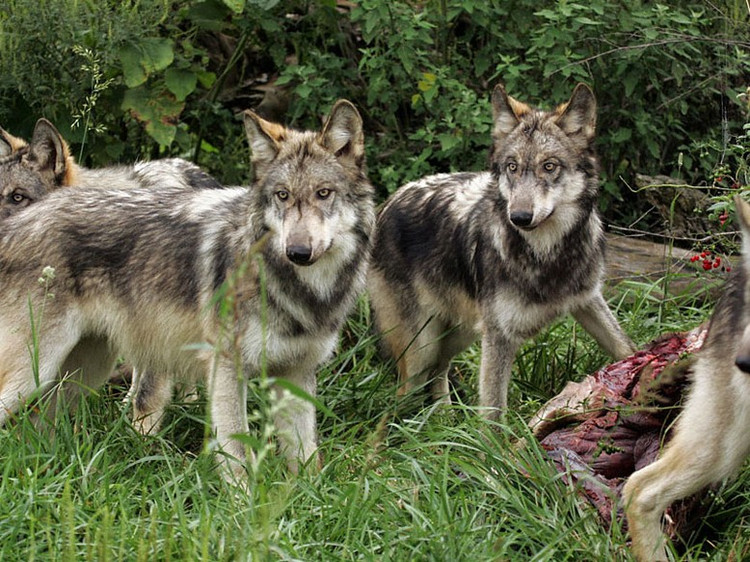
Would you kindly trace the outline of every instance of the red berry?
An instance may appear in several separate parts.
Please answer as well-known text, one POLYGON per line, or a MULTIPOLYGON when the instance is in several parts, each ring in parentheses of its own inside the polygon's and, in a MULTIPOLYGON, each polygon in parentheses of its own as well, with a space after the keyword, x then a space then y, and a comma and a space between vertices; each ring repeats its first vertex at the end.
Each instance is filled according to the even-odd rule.
POLYGON ((712 262, 707 260, 705 260, 702 265, 704 270, 710 270, 712 267, 712 262))

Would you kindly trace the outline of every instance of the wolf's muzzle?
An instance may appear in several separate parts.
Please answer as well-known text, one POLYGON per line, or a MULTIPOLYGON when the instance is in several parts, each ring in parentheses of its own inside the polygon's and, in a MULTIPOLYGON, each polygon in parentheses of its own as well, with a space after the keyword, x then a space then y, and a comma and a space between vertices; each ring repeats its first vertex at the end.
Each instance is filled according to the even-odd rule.
POLYGON ((314 262, 311 261, 312 253, 312 248, 304 246, 295 245, 286 247, 286 255, 288 259, 297 265, 310 265, 314 262))
POLYGON ((741 371, 745 373, 750 374, 750 356, 746 355, 740 355, 735 358, 735 364, 741 371))
POLYGON ((531 225, 533 218, 533 214, 525 211, 514 211, 510 213, 510 219, 513 224, 518 227, 523 228, 527 228, 531 225))

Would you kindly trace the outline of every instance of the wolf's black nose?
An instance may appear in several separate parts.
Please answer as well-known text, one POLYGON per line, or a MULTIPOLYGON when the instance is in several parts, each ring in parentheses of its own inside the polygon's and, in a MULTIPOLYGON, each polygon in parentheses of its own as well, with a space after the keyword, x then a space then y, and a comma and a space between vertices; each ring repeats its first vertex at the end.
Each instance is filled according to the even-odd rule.
POLYGON ((510 219, 512 223, 516 226, 521 227, 528 227, 531 223, 533 218, 533 214, 525 211, 515 211, 510 213, 510 219))
POLYGON ((735 360, 735 364, 742 372, 750 374, 750 356, 746 355, 738 355, 735 360))
POLYGON ((294 263, 298 265, 309 265, 312 254, 312 249, 308 247, 304 246, 299 246, 295 245, 287 247, 286 252, 287 258, 294 263))

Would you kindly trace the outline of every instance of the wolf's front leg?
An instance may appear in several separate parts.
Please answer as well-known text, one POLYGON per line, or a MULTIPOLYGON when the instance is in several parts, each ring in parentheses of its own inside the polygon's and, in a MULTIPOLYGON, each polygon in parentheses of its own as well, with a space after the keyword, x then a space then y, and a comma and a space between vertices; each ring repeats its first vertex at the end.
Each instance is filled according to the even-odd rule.
MULTIPOLYGON (((281 452, 286 456, 290 470, 296 474, 299 468, 299 461, 306 462, 312 457, 317 455, 317 433, 316 410, 315 405, 310 401, 293 395, 280 386, 274 385, 274 391, 278 401, 274 421, 279 438, 281 452)), ((299 365, 295 368, 273 373, 275 378, 284 379, 312 397, 316 397, 316 365, 299 365)), ((316 458, 315 466, 320 467, 320 459, 316 458)))
POLYGON ((479 381, 479 404, 482 409, 482 413, 487 419, 496 420, 501 419, 507 406, 507 397, 513 361, 522 341, 511 338, 504 334, 499 329, 486 326, 482 339, 482 352, 479 381))
POLYGON ((638 349, 622 329, 609 308, 601 292, 596 292, 594 296, 588 301, 571 311, 573 316, 583 327, 614 359, 619 360, 633 354, 638 349))
POLYGON ((241 434, 247 434, 249 430, 246 405, 247 385, 244 373, 238 372, 233 362, 225 359, 219 359, 218 363, 209 371, 207 389, 211 415, 211 422, 220 449, 218 454, 224 473, 224 477, 231 482, 240 484, 246 481, 247 475, 245 468, 246 451, 244 444, 231 436, 241 434))
POLYGON ((679 497, 679 493, 672 494, 673 483, 682 481, 683 477, 675 463, 664 457, 631 475, 623 488, 622 501, 626 515, 632 543, 631 548, 640 562, 667 561, 666 540, 661 528, 661 516, 670 503, 679 497))

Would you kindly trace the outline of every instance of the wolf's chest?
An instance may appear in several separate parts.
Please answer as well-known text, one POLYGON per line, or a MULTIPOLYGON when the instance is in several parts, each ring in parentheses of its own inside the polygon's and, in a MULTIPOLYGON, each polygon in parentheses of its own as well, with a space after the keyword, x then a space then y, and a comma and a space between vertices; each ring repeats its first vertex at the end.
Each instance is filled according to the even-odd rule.
POLYGON ((285 326, 255 318, 247 325, 242 342, 243 362, 250 371, 259 372, 266 369, 271 374, 277 371, 300 365, 309 366, 316 366, 327 359, 334 350, 338 337, 338 331, 331 331, 319 330, 313 333, 306 332, 299 334, 289 333, 285 326))

